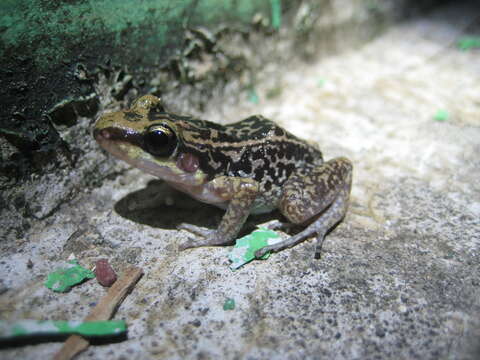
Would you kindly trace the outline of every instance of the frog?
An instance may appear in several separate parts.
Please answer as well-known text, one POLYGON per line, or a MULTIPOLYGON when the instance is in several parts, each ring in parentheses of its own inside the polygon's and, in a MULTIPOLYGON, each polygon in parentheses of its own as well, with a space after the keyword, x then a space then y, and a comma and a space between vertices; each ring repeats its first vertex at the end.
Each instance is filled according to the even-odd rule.
POLYGON ((225 213, 216 229, 209 229, 182 222, 177 229, 186 230, 192 235, 178 245, 180 250, 204 246, 218 246, 232 243, 240 232, 250 214, 268 213, 278 209, 287 221, 271 228, 298 225, 304 230, 273 244, 262 248, 254 254, 258 259, 268 252, 276 252, 293 246, 311 237, 316 237, 315 255, 318 259, 326 234, 345 217, 348 207, 352 183, 353 164, 347 157, 338 157, 324 162, 322 153, 316 145, 301 139, 261 115, 254 115, 240 121, 224 125, 186 115, 181 115, 169 112, 161 99, 153 95, 144 95, 135 100, 128 109, 101 114, 94 126, 93 135, 100 146, 110 154, 143 171, 161 179, 175 189, 185 193, 197 200, 224 209, 225 213))

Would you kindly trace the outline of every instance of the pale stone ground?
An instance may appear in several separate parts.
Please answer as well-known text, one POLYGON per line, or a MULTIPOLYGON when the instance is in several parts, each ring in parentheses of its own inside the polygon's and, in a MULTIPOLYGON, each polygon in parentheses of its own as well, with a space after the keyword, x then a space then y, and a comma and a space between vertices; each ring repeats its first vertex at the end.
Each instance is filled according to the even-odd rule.
MULTIPOLYGON (((150 177, 118 165, 123 174, 64 206, 44 223, 30 229, 27 240, 13 253, 2 255, 0 269, 6 291, 0 298, 1 310, 10 318, 81 319, 104 290, 93 280, 62 295, 52 293, 40 284, 57 260, 73 252, 81 255, 80 262, 90 264, 100 256, 109 257, 118 268, 128 262, 144 267, 145 275, 115 316, 129 323, 129 340, 117 344, 92 347, 78 358, 144 359, 149 358, 209 358, 290 359, 315 358, 362 359, 376 358, 473 359, 480 357, 480 223, 480 156, 480 50, 462 52, 455 47, 456 39, 472 30, 476 13, 453 6, 397 26, 363 48, 309 64, 292 64, 288 69, 268 68, 257 88, 261 103, 213 101, 202 116, 216 121, 237 120, 253 113, 263 113, 299 136, 320 144, 327 159, 343 154, 354 162, 354 180, 351 205, 345 220, 327 237, 321 260, 313 260, 313 240, 231 272, 228 267, 229 247, 207 248, 178 252, 175 247, 186 235, 175 230, 175 225, 183 221, 214 227, 222 212, 175 195, 150 177), (236 299, 235 311, 223 311, 222 304, 228 297, 236 299), (451 116, 444 122, 434 120, 435 113, 443 108, 451 116), (281 88, 281 94, 268 100, 266 93, 281 88), (32 270, 25 269, 28 258, 35 264, 32 270)), ((1 351, 1 359, 36 358, 52 355, 62 344, 51 343, 1 351)), ((88 156, 103 156, 97 148, 88 156)))

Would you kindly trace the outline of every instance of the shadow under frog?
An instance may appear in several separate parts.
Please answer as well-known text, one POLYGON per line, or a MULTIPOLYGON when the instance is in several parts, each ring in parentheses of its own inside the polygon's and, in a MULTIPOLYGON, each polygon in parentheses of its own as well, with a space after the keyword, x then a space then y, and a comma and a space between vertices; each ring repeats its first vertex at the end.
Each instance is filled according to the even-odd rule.
MULTIPOLYGON (((161 180, 150 180, 145 188, 129 193, 117 202, 114 206, 115 211, 121 216, 134 222, 156 228, 174 230, 178 229, 179 225, 186 221, 198 226, 210 228, 215 228, 222 217, 224 212, 223 210, 211 205, 199 202, 184 193, 174 189, 161 180)), ((254 230, 255 226, 262 223, 277 219, 282 216, 277 212, 267 214, 253 215, 247 222, 238 237, 245 235, 254 230)))

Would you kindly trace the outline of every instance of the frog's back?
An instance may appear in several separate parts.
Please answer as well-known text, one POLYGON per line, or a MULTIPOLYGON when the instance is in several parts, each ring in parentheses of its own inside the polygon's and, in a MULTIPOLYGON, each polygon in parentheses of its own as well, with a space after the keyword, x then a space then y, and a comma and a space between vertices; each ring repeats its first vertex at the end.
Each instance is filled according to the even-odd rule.
POLYGON ((228 176, 254 178, 264 191, 268 191, 274 187, 282 185, 294 170, 310 169, 323 162, 322 155, 318 149, 291 134, 273 122, 258 115, 224 126, 204 121, 198 120, 196 124, 197 130, 189 133, 184 139, 184 146, 190 151, 198 155, 202 170, 208 174, 210 178, 223 175, 228 176))

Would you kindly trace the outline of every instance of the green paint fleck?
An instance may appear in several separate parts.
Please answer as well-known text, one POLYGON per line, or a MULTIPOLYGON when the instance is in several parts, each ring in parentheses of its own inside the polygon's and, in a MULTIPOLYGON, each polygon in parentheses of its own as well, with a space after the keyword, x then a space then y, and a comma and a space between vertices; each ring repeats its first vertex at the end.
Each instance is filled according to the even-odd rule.
POLYGON ((20 336, 35 336, 42 335, 49 336, 59 334, 77 334, 82 336, 89 337, 112 335, 118 335, 124 333, 127 329, 125 321, 88 321, 84 322, 80 321, 69 321, 29 320, 19 320, 12 323, 0 320, 0 339, 8 339, 20 336))
POLYGON ((464 37, 458 41, 457 45, 460 50, 466 51, 475 48, 480 48, 480 37, 464 37))
MULTIPOLYGON (((268 245, 272 245, 282 240, 279 234, 272 230, 262 228, 255 231, 248 235, 236 240, 236 243, 229 255, 229 260, 233 263, 229 266, 232 270, 236 270, 243 265, 255 259, 255 252, 260 249, 268 245)), ((269 257, 270 253, 266 253, 261 259, 266 259, 269 257)))
POLYGON ((266 93, 266 97, 269 99, 272 99, 277 97, 281 95, 282 91, 282 88, 279 86, 271 89, 266 93))
POLYGON ((80 283, 86 279, 90 279, 95 277, 95 274, 91 271, 87 269, 80 266, 76 260, 71 260, 73 261, 68 261, 66 267, 58 269, 48 275, 47 279, 44 284, 48 288, 56 292, 65 292, 69 291, 72 286, 80 283))
POLYGON ((82 322, 75 326, 69 326, 69 322, 56 322, 55 325, 59 326, 59 331, 66 333, 76 333, 76 334, 89 337, 94 336, 98 336, 115 335, 126 332, 126 325, 125 321, 88 321, 86 322, 82 322), (63 331, 60 329, 63 325, 63 331))
POLYGON ((325 79, 321 78, 320 77, 317 81, 317 86, 319 87, 323 87, 325 85, 326 81, 325 79))
POLYGON ((226 310, 234 310, 235 308, 235 300, 232 298, 227 298, 224 303, 223 305, 223 309, 226 310))
POLYGON ((254 87, 252 87, 248 89, 247 94, 248 101, 249 101, 255 104, 259 104, 260 100, 258 95, 254 87))
POLYGON ((443 109, 441 109, 437 111, 434 116, 434 120, 439 122, 443 122, 447 121, 449 117, 449 113, 445 110, 443 109))
POLYGON ((270 0, 271 5, 272 21, 272 27, 275 29, 279 29, 281 25, 282 16, 281 7, 281 0, 270 0))
MULTIPOLYGON (((11 336, 23 336, 28 334, 28 328, 25 327, 20 324, 13 324, 11 328, 11 336)), ((1 334, 2 336, 0 337, 7 337, 9 336, 5 336, 4 333, 6 331, 2 331, 1 334)))

